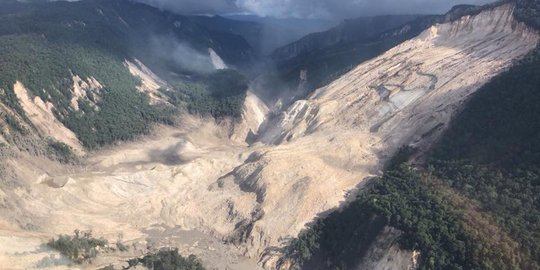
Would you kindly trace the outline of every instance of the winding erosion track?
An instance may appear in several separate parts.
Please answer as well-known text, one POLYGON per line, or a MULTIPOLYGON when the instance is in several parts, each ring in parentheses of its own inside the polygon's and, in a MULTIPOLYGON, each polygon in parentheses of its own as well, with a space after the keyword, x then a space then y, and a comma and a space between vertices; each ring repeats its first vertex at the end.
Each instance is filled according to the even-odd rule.
MULTIPOLYGON (((89 158, 86 168, 67 168, 24 155, 11 161, 17 176, 21 179, 21 187, 12 189, 4 188, 0 195, 13 206, 1 209, 0 241, 6 243, 26 243, 16 250, 0 247, 0 264, 9 263, 23 268, 34 266, 37 260, 51 252, 38 245, 54 234, 68 233, 76 229, 89 229, 114 241, 121 232, 123 240, 138 247, 140 252, 149 246, 178 246, 183 253, 199 255, 210 268, 254 269, 255 264, 268 268, 274 268, 282 246, 320 214, 338 207, 346 198, 346 194, 361 186, 363 179, 379 173, 383 163, 403 144, 413 144, 421 148, 427 147, 440 133, 469 96, 490 79, 535 47, 539 39, 538 34, 512 19, 513 5, 505 5, 449 23, 433 26, 418 36, 361 65, 329 85, 316 91, 309 99, 297 101, 289 109, 273 119, 264 119, 268 109, 251 94, 247 97, 242 123, 232 128, 228 125, 216 125, 211 121, 186 117, 181 128, 159 127, 153 136, 100 152, 89 158), (243 141, 250 130, 260 134, 256 143, 247 146, 243 141)), ((122 257, 110 255, 97 260, 98 265, 121 261, 122 257)))

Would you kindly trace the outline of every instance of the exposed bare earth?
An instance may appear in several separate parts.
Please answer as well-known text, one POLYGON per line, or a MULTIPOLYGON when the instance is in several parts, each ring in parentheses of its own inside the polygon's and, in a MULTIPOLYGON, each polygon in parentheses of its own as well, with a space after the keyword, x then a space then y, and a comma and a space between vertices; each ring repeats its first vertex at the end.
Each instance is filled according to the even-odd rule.
POLYGON ((420 254, 415 251, 408 251, 400 249, 398 242, 398 238, 401 234, 401 232, 393 228, 385 227, 383 231, 377 238, 372 245, 367 251, 365 258, 362 261, 355 269, 360 270, 415 270, 418 266, 418 258, 420 254))
MULTIPOLYGON (((70 232, 76 229, 90 229, 114 242, 121 232, 123 241, 136 246, 136 252, 143 252, 147 247, 178 246, 184 254, 195 253, 212 269, 256 269, 256 264, 273 269, 282 246, 319 215, 337 207, 346 199, 346 195, 362 185, 365 178, 379 173, 383 163, 402 145, 411 143, 424 148, 437 137, 470 94, 535 46, 539 35, 512 19, 512 6, 506 5, 451 23, 434 26, 420 35, 361 65, 326 87, 319 89, 309 99, 296 102, 286 112, 272 120, 265 119, 268 109, 252 94, 248 95, 242 124, 223 123, 217 126, 212 120, 184 117, 180 128, 158 127, 152 136, 93 154, 84 168, 66 168, 36 160, 22 153, 10 161, 20 181, 20 187, 4 187, 0 193, 1 214, 5 222, 0 225, 0 245, 18 242, 30 254, 16 257, 14 249, 0 249, 0 263, 18 268, 35 267, 39 256, 31 252, 53 235, 70 232), (243 141, 247 138, 254 143, 249 145, 243 141), (266 129, 257 130, 263 122, 266 129)), ((375 260, 365 265, 377 265, 378 269, 396 269, 411 262, 412 253, 404 253, 390 244, 388 255, 380 256, 386 263, 375 260)), ((125 257, 113 254, 99 259, 98 264, 119 263, 125 257)), ((39 250, 44 257, 51 252, 39 250)))
POLYGON ((124 64, 128 69, 132 75, 140 79, 141 83, 138 87, 138 90, 145 93, 149 96, 151 104, 154 104, 166 102, 162 95, 158 90, 167 84, 156 75, 147 67, 143 63, 138 60, 131 62, 126 60, 124 64))
POLYGON ((27 90, 22 83, 18 82, 12 87, 22 107, 32 123, 40 133, 44 135, 44 137, 50 137, 63 142, 75 149, 81 151, 82 147, 75 133, 64 126, 55 116, 53 112, 53 104, 49 102, 44 102, 40 97, 36 96, 32 99, 27 90))

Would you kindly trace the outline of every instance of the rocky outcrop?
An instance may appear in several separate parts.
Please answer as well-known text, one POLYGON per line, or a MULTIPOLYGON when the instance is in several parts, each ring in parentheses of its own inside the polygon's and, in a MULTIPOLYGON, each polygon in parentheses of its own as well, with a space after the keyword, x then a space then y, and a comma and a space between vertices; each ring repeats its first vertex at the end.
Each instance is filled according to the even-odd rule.
POLYGON ((266 104, 252 92, 248 90, 246 97, 241 117, 241 121, 232 125, 231 140, 238 142, 244 142, 250 144, 254 142, 259 135, 259 131, 266 123, 267 117, 270 111, 266 104))
POLYGON ((167 103, 167 99, 160 91, 161 87, 166 90, 168 89, 167 83, 160 78, 147 67, 139 60, 134 60, 134 62, 129 61, 125 60, 124 64, 132 75, 140 80, 141 82, 137 89, 142 92, 146 93, 150 99, 150 103, 153 104, 167 103))
POLYGON ((398 239, 402 232, 394 228, 389 227, 385 227, 368 249, 366 254, 359 265, 354 269, 359 270, 412 270, 417 269, 420 253, 416 251, 412 251, 402 250, 399 246, 398 239))
POLYGON ((79 111, 79 102, 86 102, 95 109, 98 109, 97 104, 100 100, 100 93, 103 87, 99 81, 92 77, 85 80, 75 74, 72 78, 73 83, 72 88, 72 94, 70 102, 70 106, 72 110, 79 111))
POLYGON ((208 50, 213 67, 217 70, 227 69, 228 68, 227 66, 221 57, 211 48, 208 49, 208 50))

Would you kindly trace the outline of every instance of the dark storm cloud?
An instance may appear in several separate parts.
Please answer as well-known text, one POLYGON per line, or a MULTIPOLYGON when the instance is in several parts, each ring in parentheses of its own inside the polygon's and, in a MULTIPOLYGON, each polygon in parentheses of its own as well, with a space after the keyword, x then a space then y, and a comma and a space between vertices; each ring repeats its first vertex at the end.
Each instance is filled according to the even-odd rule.
POLYGON ((243 8, 254 12, 258 14, 275 16, 314 17, 344 18, 380 14, 405 14, 444 13, 454 5, 459 4, 483 4, 489 2, 489 0, 239 0, 237 3, 243 8))
POLYGON ((235 0, 136 0, 144 3, 163 9, 171 10, 183 14, 217 14, 233 12, 238 12, 239 10, 235 0))
POLYGON ((493 1, 487 0, 139 0, 161 8, 170 9, 182 13, 206 13, 219 14, 235 12, 243 12, 256 14, 262 16, 285 17, 314 18, 324 18, 339 19, 371 15, 388 14, 410 14, 443 13, 450 9, 453 5, 460 4, 484 4, 493 1))

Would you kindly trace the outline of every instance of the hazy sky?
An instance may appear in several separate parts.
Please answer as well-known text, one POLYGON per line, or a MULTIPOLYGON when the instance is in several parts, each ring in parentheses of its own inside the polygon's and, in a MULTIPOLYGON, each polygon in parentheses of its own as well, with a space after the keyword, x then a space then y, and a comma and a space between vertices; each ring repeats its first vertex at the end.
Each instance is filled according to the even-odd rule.
POLYGON ((493 0, 138 0, 166 9, 172 9, 177 12, 186 14, 191 13, 209 13, 213 14, 236 13, 250 13, 263 16, 286 17, 317 18, 338 19, 359 17, 360 16, 384 14, 424 14, 429 13, 434 14, 443 13, 447 11, 453 6, 457 4, 485 4, 493 0))

